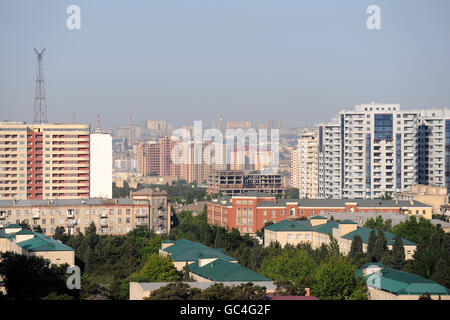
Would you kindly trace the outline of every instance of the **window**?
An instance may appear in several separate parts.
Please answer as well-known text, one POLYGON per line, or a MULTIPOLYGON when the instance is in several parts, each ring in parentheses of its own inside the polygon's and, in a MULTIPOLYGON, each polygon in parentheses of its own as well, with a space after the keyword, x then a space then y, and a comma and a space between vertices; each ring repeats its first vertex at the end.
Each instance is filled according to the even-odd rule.
POLYGON ((89 215, 89 209, 85 209, 85 215, 89 215))
POLYGON ((301 234, 297 234, 296 237, 297 240, 301 240, 301 234))
POLYGON ((292 240, 293 239, 293 235, 292 234, 288 234, 287 238, 288 240, 292 240))
POLYGON ((110 215, 113 215, 114 213, 114 209, 110 209, 109 212, 110 215))
POLYGON ((305 240, 310 240, 310 234, 306 234, 305 236, 305 240))
POLYGON ((268 215, 267 214, 267 210, 264 210, 263 213, 264 216, 268 215))
POLYGON ((272 210, 272 217, 275 218, 276 216, 276 211, 274 210, 272 210))

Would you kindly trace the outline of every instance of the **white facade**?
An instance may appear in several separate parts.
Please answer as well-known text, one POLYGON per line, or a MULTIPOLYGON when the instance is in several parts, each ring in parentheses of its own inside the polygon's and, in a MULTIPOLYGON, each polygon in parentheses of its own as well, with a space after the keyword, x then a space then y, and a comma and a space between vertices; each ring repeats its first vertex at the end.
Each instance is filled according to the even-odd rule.
POLYGON ((342 168, 341 155, 342 151, 341 146, 341 127, 339 118, 334 118, 330 123, 318 125, 318 194, 319 198, 342 198, 342 184, 341 180, 342 174, 342 168))
POLYGON ((112 167, 113 163, 112 156, 112 138, 110 134, 94 133, 90 135, 90 187, 90 197, 93 198, 99 197, 106 198, 112 198, 112 167))
POLYGON ((291 158, 291 176, 292 186, 299 189, 299 198, 318 198, 318 157, 317 152, 318 148, 317 139, 317 132, 314 130, 305 130, 301 135, 298 141, 298 148, 292 151, 291 158))

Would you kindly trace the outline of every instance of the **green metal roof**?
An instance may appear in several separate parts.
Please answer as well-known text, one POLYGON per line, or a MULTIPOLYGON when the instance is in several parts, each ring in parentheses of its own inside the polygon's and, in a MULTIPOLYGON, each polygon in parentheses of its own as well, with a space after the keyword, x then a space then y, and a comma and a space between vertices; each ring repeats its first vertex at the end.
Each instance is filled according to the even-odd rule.
POLYGON ((219 258, 224 260, 233 261, 238 261, 234 258, 226 255, 219 250, 207 247, 200 243, 193 242, 185 239, 181 239, 176 241, 173 245, 162 250, 169 253, 172 260, 175 261, 195 261, 201 258, 219 258))
MULTIPOLYGON (((342 236, 342 238, 350 240, 353 240, 354 235, 359 235, 361 238, 363 243, 368 243, 368 240, 372 229, 362 227, 358 227, 357 229, 349 233, 342 236)), ((387 242, 388 245, 392 245, 396 236, 397 235, 388 232, 384 232, 387 242)), ((402 237, 403 245, 416 245, 415 243, 403 238, 402 237)), ((375 233, 378 237, 378 230, 375 230, 375 233)))
POLYGON ((275 231, 313 231, 313 227, 312 227, 310 222, 306 220, 283 220, 279 222, 265 227, 265 229, 275 231))
POLYGON ((45 235, 33 232, 35 236, 34 238, 16 243, 25 249, 30 252, 53 251, 75 251, 74 249, 54 239, 45 236, 45 235))
POLYGON ((328 220, 326 217, 319 215, 315 216, 314 216, 309 219, 312 219, 327 220, 328 220))
POLYGON ((357 223, 350 220, 342 220, 344 221, 340 221, 339 224, 357 224, 357 223))
POLYGON ((225 260, 217 259, 201 267, 199 267, 198 261, 189 265, 189 270, 193 273, 213 281, 269 281, 271 280, 249 269, 242 266, 237 263, 233 263, 225 260))
POLYGON ((18 224, 9 224, 11 225, 7 225, 5 228, 5 229, 18 228, 23 229, 21 228, 23 227, 18 224))
POLYGON ((390 292, 397 295, 422 295, 425 293, 429 293, 432 295, 446 295, 450 294, 450 290, 447 288, 431 280, 418 275, 396 270, 388 267, 382 264, 369 263, 357 270, 356 275, 362 275, 364 269, 371 265, 375 265, 381 268, 379 274, 380 276, 379 281, 374 277, 370 278, 372 274, 365 277, 370 279, 368 285, 372 286, 384 291, 390 292))
POLYGON ((163 240, 162 243, 174 243, 175 241, 167 239, 165 240, 163 240))

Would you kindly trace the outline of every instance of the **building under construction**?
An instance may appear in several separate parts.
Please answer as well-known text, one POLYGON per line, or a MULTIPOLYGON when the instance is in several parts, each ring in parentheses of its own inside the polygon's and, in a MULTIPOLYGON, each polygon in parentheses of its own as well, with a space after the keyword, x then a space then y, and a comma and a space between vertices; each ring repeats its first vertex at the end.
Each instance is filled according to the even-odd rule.
POLYGON ((283 195, 285 190, 283 183, 283 176, 280 174, 263 174, 252 172, 247 172, 239 170, 223 170, 219 171, 214 171, 209 174, 207 182, 207 192, 210 194, 221 194, 225 196, 232 196, 241 194, 245 192, 260 192, 272 195, 283 195))

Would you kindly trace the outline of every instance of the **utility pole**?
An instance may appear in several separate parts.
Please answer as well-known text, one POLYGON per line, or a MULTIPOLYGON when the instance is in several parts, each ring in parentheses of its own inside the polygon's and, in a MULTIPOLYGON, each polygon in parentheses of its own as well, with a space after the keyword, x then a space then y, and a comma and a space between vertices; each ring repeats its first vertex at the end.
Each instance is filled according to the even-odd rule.
POLYGON ((33 123, 48 123, 47 114, 46 101, 44 80, 43 71, 42 61, 42 57, 45 51, 45 47, 40 53, 36 48, 34 51, 37 57, 37 67, 36 82, 35 93, 34 110, 33 123))

